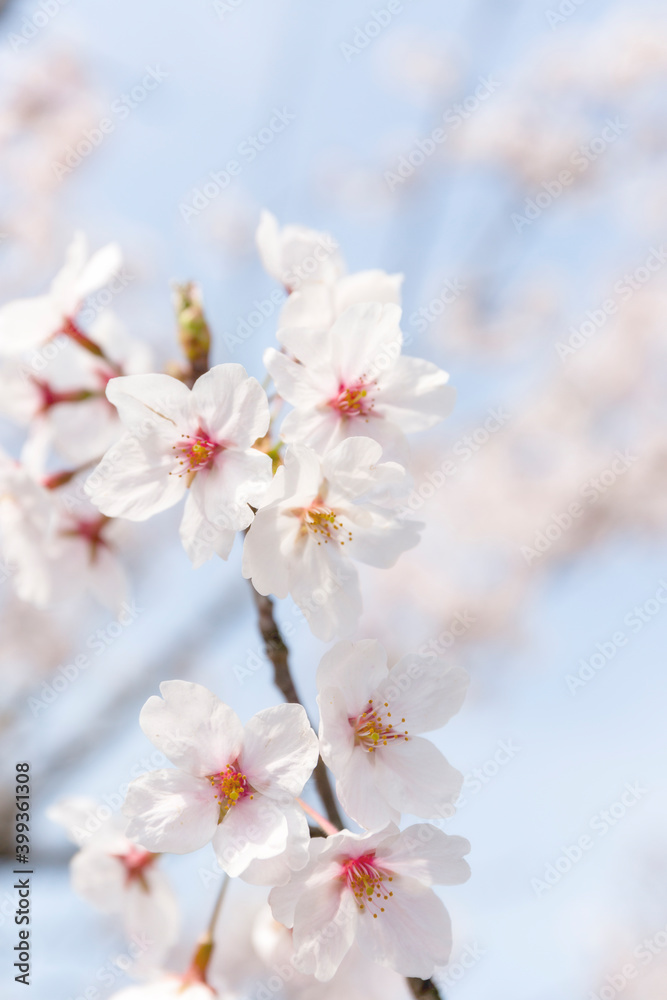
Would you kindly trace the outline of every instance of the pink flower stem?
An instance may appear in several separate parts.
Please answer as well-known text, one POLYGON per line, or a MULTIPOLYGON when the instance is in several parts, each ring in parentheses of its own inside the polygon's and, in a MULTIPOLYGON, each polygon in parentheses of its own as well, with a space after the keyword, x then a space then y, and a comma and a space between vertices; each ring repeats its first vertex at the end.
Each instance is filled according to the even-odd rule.
POLYGON ((110 358, 98 344, 83 332, 75 321, 71 318, 67 318, 64 323, 61 332, 67 336, 81 347, 100 359, 111 369, 119 375, 123 373, 120 366, 110 358))
POLYGON ((184 977, 184 983, 191 983, 195 982, 206 983, 207 970, 215 944, 214 932, 230 879, 225 875, 215 903, 213 911, 206 931, 198 943, 197 947, 190 966, 184 977))
POLYGON ((305 813, 310 816, 327 835, 333 835, 339 832, 338 828, 332 823, 300 798, 295 799, 305 813))

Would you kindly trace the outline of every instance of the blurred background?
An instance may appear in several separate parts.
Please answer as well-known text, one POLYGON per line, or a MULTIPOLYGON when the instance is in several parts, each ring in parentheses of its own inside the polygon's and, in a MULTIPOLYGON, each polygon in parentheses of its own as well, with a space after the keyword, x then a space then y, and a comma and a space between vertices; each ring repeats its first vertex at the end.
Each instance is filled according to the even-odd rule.
MULTIPOLYGON (((112 304, 133 337, 150 342, 159 369, 177 354, 170 281, 199 280, 216 340, 213 361, 238 361, 261 379, 261 353, 274 339, 278 309, 253 243, 260 210, 335 234, 351 271, 375 267, 403 272, 406 349, 449 370, 459 401, 447 424, 414 441, 415 482, 411 505, 428 525, 423 542, 391 571, 363 570, 365 614, 358 637, 378 636, 394 658, 429 643, 470 670, 473 684, 463 710, 436 739, 450 761, 467 775, 460 811, 442 826, 471 840, 473 879, 444 893, 456 935, 451 967, 436 976, 446 996, 463 1000, 570 1000, 574 997, 654 1000, 667 995, 666 753, 667 523, 667 227, 667 13, 663 4, 568 0, 337 1, 197 0, 189 5, 9 0, 0 16, 0 292, 3 302, 47 286, 75 229, 84 229, 94 248, 116 239, 124 250, 128 280, 112 304), (114 127, 82 157, 75 148, 106 117, 114 127), (592 845, 578 861, 572 847, 586 834, 592 845), (235 177, 224 177, 230 159, 242 164, 235 177)), ((245 718, 277 700, 240 571, 240 549, 193 572, 177 538, 178 508, 129 530, 125 551, 136 612, 119 636, 109 612, 81 599, 41 613, 15 598, 8 578, 0 586, 4 867, 0 908, 3 978, 12 942, 9 785, 15 759, 30 758, 35 782, 34 1000, 103 999, 130 982, 117 967, 107 986, 98 975, 125 947, 117 922, 92 912, 69 888, 67 866, 73 848, 43 810, 64 795, 87 794, 117 810, 124 786, 153 752, 138 726, 139 707, 163 679, 178 677, 204 682, 245 718), (103 647, 74 681, 36 711, 63 665, 71 664, 100 629, 103 647)), ((209 851, 166 861, 186 917, 173 968, 185 961, 208 918, 215 892, 198 875, 212 860, 209 851)), ((314 709, 316 666, 325 648, 298 624, 292 640, 294 668, 305 702, 314 709)), ((23 434, 5 421, 2 444, 17 456, 23 434)), ((223 918, 235 924, 247 903, 239 894, 223 918)), ((294 623, 291 604, 283 601, 277 617, 294 623)))

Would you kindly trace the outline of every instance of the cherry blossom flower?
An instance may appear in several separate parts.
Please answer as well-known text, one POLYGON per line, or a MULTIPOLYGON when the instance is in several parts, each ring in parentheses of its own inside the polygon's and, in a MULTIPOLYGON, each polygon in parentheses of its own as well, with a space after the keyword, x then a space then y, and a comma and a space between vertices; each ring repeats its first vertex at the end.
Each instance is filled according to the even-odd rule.
POLYGON ((353 559, 378 567, 391 567, 402 552, 418 544, 420 523, 398 519, 390 508, 381 506, 374 495, 381 488, 405 481, 406 473, 402 467, 392 462, 380 463, 382 446, 366 437, 345 440, 321 459, 311 448, 294 445, 286 451, 284 466, 278 469, 245 540, 243 559, 243 576, 251 579, 256 590, 262 595, 273 594, 280 598, 291 595, 306 617, 314 634, 325 641, 340 633, 347 633, 355 627, 361 611, 361 601, 353 559))
POLYGON ((400 290, 403 278, 401 274, 388 275, 378 268, 347 275, 337 244, 329 234, 315 231, 302 226, 290 225, 280 228, 276 219, 270 212, 263 211, 256 236, 256 240, 262 261, 268 273, 282 283, 290 293, 281 311, 279 327, 303 327, 316 330, 327 330, 344 310, 355 304, 373 302, 400 304, 400 290))
POLYGON ((256 235, 256 241, 260 257, 267 272, 286 287, 290 292, 304 281, 313 282, 333 282, 343 273, 343 264, 336 241, 329 235, 300 225, 286 225, 281 229, 275 216, 264 209, 256 235))
POLYGON ((347 438, 360 435, 373 438, 402 458, 407 452, 404 434, 428 429, 448 415, 454 404, 455 392, 448 384, 448 375, 431 362, 401 355, 400 307, 390 304, 368 303, 348 308, 328 331, 285 329, 279 331, 278 338, 286 354, 270 348, 264 353, 264 361, 280 396, 295 407, 282 422, 281 433, 285 441, 306 443, 322 453, 347 438))
POLYGON ((463 857, 470 848, 465 838, 449 836, 430 824, 413 825, 400 833, 393 823, 382 831, 369 834, 353 834, 346 830, 329 838, 311 840, 309 865, 294 873, 289 884, 272 889, 269 900, 275 919, 293 929, 294 966, 324 982, 331 980, 354 941, 369 958, 406 976, 428 978, 437 966, 447 962, 451 948, 451 930, 448 912, 432 888, 433 884, 454 885, 466 881, 471 871, 463 857))
POLYGON ((196 567, 216 553, 225 559, 229 555, 236 532, 250 525, 253 515, 249 503, 257 506, 272 476, 271 458, 251 446, 266 433, 270 421, 266 395, 256 379, 248 377, 241 364, 222 364, 211 369, 196 381, 192 390, 176 379, 164 374, 128 376, 114 379, 107 386, 107 398, 114 404, 127 431, 105 455, 85 486, 94 504, 107 516, 142 521, 176 504, 187 492, 187 499, 181 526, 181 541, 196 567))
POLYGON ((11 569, 11 580, 20 599, 41 607, 91 591, 98 601, 113 610, 119 609, 127 589, 125 574, 117 553, 122 527, 99 514, 80 494, 74 481, 59 489, 47 487, 25 466, 0 453, 0 551, 11 569))
POLYGON ((441 728, 460 708, 466 693, 469 678, 465 671, 434 658, 430 660, 415 654, 406 655, 389 670, 386 651, 375 639, 357 642, 341 641, 323 657, 317 674, 320 714, 320 745, 323 758, 336 777, 336 790, 342 806, 353 819, 368 830, 377 830, 400 818, 401 811, 427 817, 434 817, 457 799, 464 778, 432 743, 416 734, 441 728))
POLYGON ((70 866, 72 887, 79 896, 103 913, 121 915, 127 939, 146 941, 148 946, 134 964, 134 972, 159 968, 167 952, 177 938, 180 920, 176 899, 166 877, 157 864, 158 856, 139 847, 124 835, 125 822, 116 813, 102 823, 98 818, 99 806, 94 800, 80 797, 63 799, 47 810, 47 817, 64 827, 69 837, 80 849, 73 857, 70 866))
POLYGON ((123 810, 130 820, 126 834, 149 850, 185 854, 212 842, 220 866, 231 876, 240 875, 253 859, 270 859, 287 850, 289 836, 308 839, 308 824, 295 801, 319 758, 317 740, 301 705, 283 704, 258 712, 244 728, 235 712, 204 687, 183 681, 171 681, 160 684, 161 697, 151 697, 143 707, 139 721, 146 735, 176 766, 144 775, 131 783, 123 810))
POLYGON ((110 244, 98 251, 89 258, 84 234, 78 232, 67 250, 64 266, 54 279, 47 294, 13 301, 0 308, 0 354, 12 355, 38 346, 61 332, 79 341, 81 333, 76 324, 76 317, 85 300, 90 294, 106 285, 121 266, 122 260, 117 244, 110 244))
POLYGON ((29 426, 31 435, 42 434, 59 455, 78 466, 99 458, 120 436, 122 428, 115 408, 107 398, 105 392, 108 382, 122 371, 127 375, 148 372, 151 368, 151 353, 144 344, 129 339, 124 329, 113 314, 108 311, 99 315, 90 327, 90 338, 103 349, 103 357, 93 355, 62 335, 53 340, 48 358, 42 353, 7 358, 0 365, 0 411, 18 424, 29 426))

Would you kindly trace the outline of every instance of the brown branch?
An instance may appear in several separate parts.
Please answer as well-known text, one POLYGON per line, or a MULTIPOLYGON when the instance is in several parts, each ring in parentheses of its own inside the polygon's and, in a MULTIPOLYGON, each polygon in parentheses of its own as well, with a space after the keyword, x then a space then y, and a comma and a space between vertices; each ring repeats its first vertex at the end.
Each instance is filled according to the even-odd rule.
POLYGON ((414 977, 406 977, 406 981, 414 997, 429 1000, 446 1000, 439 991, 435 983, 430 979, 424 980, 414 977))
MULTIPOLYGON (((261 595, 250 585, 258 614, 258 624, 267 655, 274 668, 274 681, 288 703, 302 704, 293 681, 289 665, 289 652, 275 620, 273 603, 270 597, 261 595)), ((319 795, 328 818, 338 829, 342 829, 344 825, 329 779, 328 772, 323 760, 319 757, 313 775, 319 795)))

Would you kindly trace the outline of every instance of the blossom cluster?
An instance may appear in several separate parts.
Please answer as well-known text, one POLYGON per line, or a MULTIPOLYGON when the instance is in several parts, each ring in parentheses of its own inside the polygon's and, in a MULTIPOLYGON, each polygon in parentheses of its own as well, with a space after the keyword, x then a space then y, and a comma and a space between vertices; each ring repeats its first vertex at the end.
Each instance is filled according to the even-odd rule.
POLYGON ((178 908, 161 866, 160 854, 187 854, 210 845, 224 876, 268 887, 272 921, 289 933, 290 963, 304 981, 328 983, 362 962, 385 968, 392 975, 425 979, 448 960, 451 944, 450 918, 434 887, 456 885, 468 878, 467 842, 425 821, 400 829, 404 813, 424 820, 452 812, 463 778, 427 737, 460 709, 468 685, 466 673, 442 659, 409 654, 390 667, 384 647, 375 639, 352 640, 363 610, 356 562, 387 569, 418 543, 422 524, 404 515, 410 487, 408 434, 430 428, 448 415, 455 398, 446 373, 432 363, 402 354, 400 277, 375 270, 347 275, 335 240, 300 226, 281 227, 265 212, 256 235, 262 262, 288 293, 279 319, 278 345, 263 354, 272 393, 237 363, 208 364, 211 341, 198 287, 184 286, 176 292, 179 333, 187 364, 166 374, 153 371, 150 351, 128 339, 112 313, 85 308, 89 294, 110 284, 122 264, 117 247, 110 245, 89 257, 83 237, 77 235, 48 293, 0 308, 0 374, 3 413, 28 428, 20 460, 0 455, 0 546, 19 597, 42 606, 82 588, 115 607, 126 589, 120 558, 125 522, 142 522, 183 502, 179 538, 195 569, 215 555, 226 561, 240 533, 243 571, 260 600, 293 598, 318 640, 338 642, 324 654, 317 672, 319 734, 300 703, 287 703, 260 710, 244 726, 234 710, 201 685, 185 680, 166 680, 140 711, 140 728, 173 767, 143 774, 130 784, 122 814, 90 832, 95 802, 71 798, 50 811, 80 849, 71 863, 74 890, 103 912, 120 914, 128 936, 143 929, 152 943, 133 971, 148 983, 117 994, 125 1000, 187 994, 193 1000, 234 992, 234 983, 213 983, 209 967, 215 927, 184 975, 164 973, 164 963, 178 935, 178 908), (329 781, 352 830, 319 814, 301 795, 312 776, 329 781))

